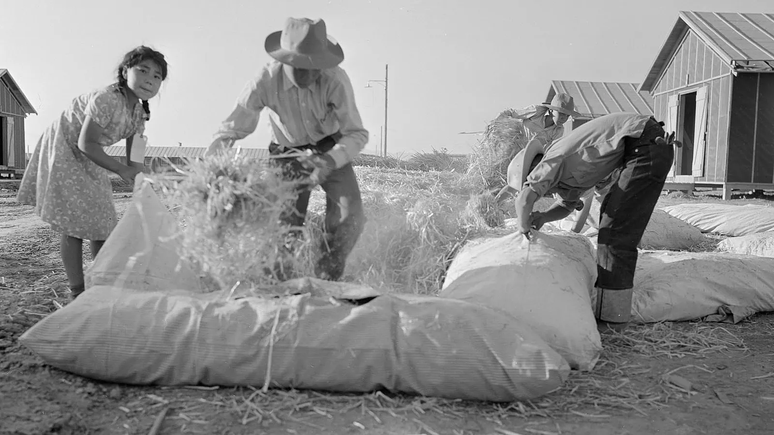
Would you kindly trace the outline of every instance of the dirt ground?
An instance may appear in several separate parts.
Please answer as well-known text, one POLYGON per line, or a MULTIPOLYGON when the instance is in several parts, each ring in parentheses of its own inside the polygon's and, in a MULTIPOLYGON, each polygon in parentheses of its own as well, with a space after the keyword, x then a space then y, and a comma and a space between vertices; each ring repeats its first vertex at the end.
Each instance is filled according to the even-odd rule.
MULTIPOLYGON (((517 434, 598 434, 774 434, 774 313, 761 314, 739 324, 711 325, 736 338, 744 345, 695 350, 684 348, 658 356, 642 356, 639 347, 618 337, 603 337, 603 346, 618 346, 615 355, 606 354, 592 374, 572 375, 565 388, 533 402, 505 404, 469 403, 376 393, 367 395, 330 395, 312 392, 270 390, 267 394, 251 388, 170 388, 127 386, 92 381, 44 365, 41 360, 19 344, 17 338, 40 319, 67 302, 66 280, 58 253, 58 239, 28 207, 16 204, 13 183, 0 184, 0 434, 149 434, 158 416, 164 412, 158 434, 196 433, 205 434, 517 434), (666 374, 677 374, 694 384, 689 392, 663 381, 666 374), (638 400, 639 406, 610 400, 610 391, 638 400)), ((720 192, 708 192, 691 198, 677 193, 662 196, 661 206, 687 201, 720 201, 720 192)), ((754 198, 735 196, 730 203, 774 205, 766 195, 754 198)), ((118 212, 123 213, 131 199, 129 193, 115 193, 118 212)), ((663 328, 702 329, 707 325, 666 323, 663 328)))

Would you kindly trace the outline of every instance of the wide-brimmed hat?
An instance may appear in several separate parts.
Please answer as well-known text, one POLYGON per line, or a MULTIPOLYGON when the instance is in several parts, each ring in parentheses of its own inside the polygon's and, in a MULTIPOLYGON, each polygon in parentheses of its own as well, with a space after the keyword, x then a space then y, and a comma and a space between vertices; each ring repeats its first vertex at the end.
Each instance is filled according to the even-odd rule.
POLYGON ((272 33, 266 38, 265 47, 268 54, 280 62, 297 68, 308 69, 325 69, 335 67, 345 59, 342 48, 333 38, 328 35, 325 22, 321 19, 313 20, 306 18, 288 18, 283 30, 272 33))
POLYGON ((563 93, 557 93, 552 99, 550 103, 539 104, 539 106, 545 107, 550 109, 558 111, 572 117, 577 118, 582 116, 579 112, 574 111, 574 102, 573 98, 569 94, 563 93))
POLYGON ((529 173, 531 164, 537 155, 544 153, 543 146, 541 142, 537 140, 531 140, 511 161, 507 170, 507 181, 509 186, 517 191, 521 191, 529 173))

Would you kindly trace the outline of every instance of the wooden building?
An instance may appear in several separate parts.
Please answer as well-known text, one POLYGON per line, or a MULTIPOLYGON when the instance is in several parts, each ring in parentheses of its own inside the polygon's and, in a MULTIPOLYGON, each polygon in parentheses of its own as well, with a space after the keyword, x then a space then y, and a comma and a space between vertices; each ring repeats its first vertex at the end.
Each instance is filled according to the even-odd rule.
POLYGON ((545 101, 550 101, 558 93, 565 93, 573 97, 576 111, 583 116, 565 124, 565 134, 590 120, 607 114, 619 112, 630 112, 653 116, 653 100, 649 92, 638 91, 638 84, 632 83, 608 82, 562 81, 554 80, 551 84, 545 101))
POLYGON ((752 190, 774 188, 774 14, 748 13, 681 12, 639 89, 653 95, 655 117, 666 122, 668 130, 675 130, 684 147, 676 149, 675 163, 666 186, 677 189, 692 189, 696 186, 722 187, 724 199, 729 199, 733 189, 752 190))
POLYGON ((29 101, 6 69, 0 69, 0 177, 20 178, 23 174, 26 164, 25 128, 24 122, 27 115, 37 113, 29 101))

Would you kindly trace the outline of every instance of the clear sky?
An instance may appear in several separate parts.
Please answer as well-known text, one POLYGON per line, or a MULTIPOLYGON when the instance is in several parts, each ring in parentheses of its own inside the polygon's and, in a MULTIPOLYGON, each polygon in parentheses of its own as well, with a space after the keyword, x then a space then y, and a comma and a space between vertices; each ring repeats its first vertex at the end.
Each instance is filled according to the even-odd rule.
MULTIPOLYGON (((263 49, 266 35, 281 28, 287 16, 325 19, 329 33, 342 44, 346 57, 342 65, 351 78, 361 116, 372 135, 365 153, 376 153, 384 120, 384 89, 378 83, 367 89, 368 80, 384 80, 385 64, 389 64, 388 153, 406 158, 415 152, 446 148, 453 153, 468 153, 480 136, 458 134, 467 131, 480 131, 504 108, 518 108, 544 101, 552 80, 642 82, 681 10, 725 12, 774 12, 773 0, 588 0, 580 1, 464 0, 137 0, 0 0, 0 68, 7 68, 39 114, 27 117, 27 148, 32 150, 43 130, 56 119, 72 98, 114 82, 115 70, 124 53, 142 43, 163 52, 170 63, 169 76, 151 105, 152 119, 145 129, 151 146, 207 146, 221 121, 229 114, 242 87, 270 58, 263 49)), ((266 115, 255 133, 240 143, 247 147, 266 147, 270 139, 266 115)))

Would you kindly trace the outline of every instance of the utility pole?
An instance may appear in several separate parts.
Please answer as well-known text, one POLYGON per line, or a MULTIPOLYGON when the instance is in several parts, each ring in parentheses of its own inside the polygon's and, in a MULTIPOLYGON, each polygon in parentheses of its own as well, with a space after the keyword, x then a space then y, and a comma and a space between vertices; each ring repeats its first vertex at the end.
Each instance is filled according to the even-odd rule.
POLYGON ((388 63, 385 66, 385 101, 384 118, 385 116, 384 123, 384 145, 383 147, 384 157, 387 157, 387 144, 388 122, 388 63))
POLYGON ((389 74, 388 63, 385 66, 385 80, 368 80, 366 87, 371 87, 371 83, 379 83, 383 85, 385 89, 385 97, 384 116, 383 137, 383 141, 381 147, 380 153, 383 157, 387 157, 387 143, 388 113, 388 86, 389 74))

